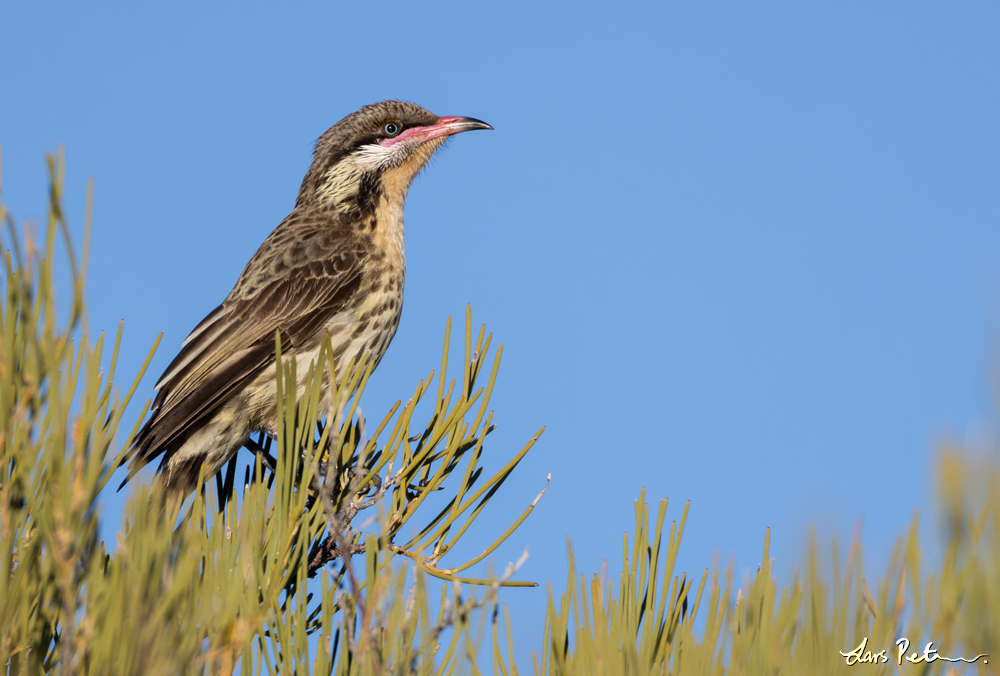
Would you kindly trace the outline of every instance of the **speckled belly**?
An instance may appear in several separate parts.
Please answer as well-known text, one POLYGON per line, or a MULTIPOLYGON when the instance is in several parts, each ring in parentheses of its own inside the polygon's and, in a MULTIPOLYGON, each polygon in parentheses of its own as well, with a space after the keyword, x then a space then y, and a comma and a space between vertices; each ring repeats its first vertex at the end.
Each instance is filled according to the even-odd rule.
MULTIPOLYGON (((380 362, 397 330, 401 315, 403 283, 403 273, 374 275, 359 291, 356 301, 348 308, 330 318, 309 344, 299 351, 295 351, 297 388, 299 398, 305 393, 309 372, 309 364, 317 362, 325 334, 329 333, 333 359, 338 380, 344 377, 344 370, 351 362, 356 366, 367 353, 373 368, 380 362)), ((244 390, 241 407, 248 417, 247 426, 254 428, 274 428, 278 411, 274 395, 274 373, 269 369, 244 390)), ((330 391, 328 376, 324 376, 321 392, 320 412, 328 410, 330 391)), ((290 354, 285 356, 286 361, 292 359, 290 354)))

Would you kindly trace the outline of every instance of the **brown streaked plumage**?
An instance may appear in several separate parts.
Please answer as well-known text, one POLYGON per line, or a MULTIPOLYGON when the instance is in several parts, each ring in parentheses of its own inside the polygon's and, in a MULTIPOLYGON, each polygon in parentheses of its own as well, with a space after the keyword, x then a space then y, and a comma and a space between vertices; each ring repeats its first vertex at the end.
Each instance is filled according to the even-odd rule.
POLYGON ((337 369, 367 353, 377 365, 399 325, 405 268, 403 236, 403 205, 412 180, 450 135, 473 129, 491 129, 489 125, 471 118, 439 117, 412 103, 386 101, 362 108, 331 127, 317 141, 311 166, 304 178, 294 208, 251 258, 227 298, 193 330, 156 385, 152 413, 129 451, 130 479, 141 467, 163 454, 160 470, 168 487, 183 493, 192 489, 203 464, 210 477, 238 451, 254 430, 275 428, 276 409, 274 377, 275 333, 281 337, 283 355, 296 356, 301 388, 309 361, 315 359, 326 331, 330 333, 337 369))

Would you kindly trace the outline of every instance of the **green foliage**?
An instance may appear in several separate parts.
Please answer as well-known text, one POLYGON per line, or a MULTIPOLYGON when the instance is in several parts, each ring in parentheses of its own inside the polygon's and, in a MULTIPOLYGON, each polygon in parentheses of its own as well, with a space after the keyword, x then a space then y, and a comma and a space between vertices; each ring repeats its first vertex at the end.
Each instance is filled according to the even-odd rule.
POLYGON ((1000 468, 994 456, 975 461, 953 450, 941 453, 937 473, 947 540, 940 569, 929 571, 917 537, 917 517, 896 543, 890 565, 871 590, 864 576, 861 548, 856 538, 844 559, 834 541, 828 574, 824 573, 814 537, 811 542, 804 574, 795 576, 790 586, 781 589, 773 577, 766 534, 762 562, 755 575, 736 588, 731 568, 721 584, 718 570, 704 571, 697 582, 673 571, 688 506, 671 529, 665 550, 662 541, 667 502, 661 501, 654 529, 650 530, 648 506, 642 496, 636 504, 636 527, 633 547, 625 536, 623 570, 617 588, 601 577, 575 576, 572 567, 567 587, 557 603, 550 592, 544 652, 535 672, 549 674, 906 674, 957 673, 964 663, 919 660, 929 641, 940 656, 974 658, 978 655, 994 656, 977 660, 978 673, 996 673, 1000 660, 1000 468), (886 661, 876 656, 885 649, 886 661))
MULTIPOLYGON (((276 369, 281 405, 276 444, 264 436, 248 445, 258 458, 238 485, 233 463, 184 504, 170 504, 156 484, 136 490, 113 548, 99 541, 99 499, 135 432, 118 429, 139 377, 119 396, 113 382, 122 328, 107 356, 103 336, 91 343, 83 326, 86 253, 77 262, 61 209, 62 161, 50 159, 52 186, 44 235, 18 237, 13 221, 0 207, 9 235, 0 319, 0 657, 10 673, 170 674, 227 673, 450 674, 459 669, 479 673, 483 632, 492 630, 491 666, 496 674, 518 674, 508 612, 498 606, 501 587, 532 584, 514 580, 515 563, 498 579, 465 573, 485 560, 532 511, 533 502, 479 556, 443 564, 539 435, 489 476, 483 469, 485 439, 493 427, 488 405, 502 350, 498 348, 483 386, 479 385, 492 339, 466 316, 461 380, 447 381, 449 322, 440 372, 421 381, 405 404, 397 403, 368 438, 358 403, 371 369, 363 362, 332 381, 335 394, 331 410, 319 411, 321 378, 332 372, 328 344, 302 392, 286 386, 296 382, 294 359, 280 360, 276 369), (56 303, 52 264, 60 237, 65 243, 72 294, 64 304, 56 303), (378 509, 380 514, 359 527, 354 520, 378 509)), ((705 674, 950 673, 953 663, 896 663, 898 637, 911 640, 906 654, 921 653, 928 640, 945 656, 995 655, 996 661, 977 661, 978 673, 996 673, 1000 646, 1000 462, 942 452, 938 472, 946 545, 939 565, 929 565, 917 538, 917 521, 900 538, 887 571, 867 584, 860 545, 855 539, 844 557, 835 542, 827 564, 813 541, 805 565, 786 588, 774 580, 766 535, 761 565, 753 576, 737 584, 732 570, 707 569, 693 579, 674 570, 688 509, 666 530, 667 501, 661 501, 654 521, 643 494, 637 502, 635 531, 623 541, 622 573, 614 584, 607 576, 576 575, 571 551, 568 586, 558 597, 550 591, 542 652, 531 663, 536 674, 705 674), (844 653, 876 657, 884 649, 887 661, 849 665, 844 653)))

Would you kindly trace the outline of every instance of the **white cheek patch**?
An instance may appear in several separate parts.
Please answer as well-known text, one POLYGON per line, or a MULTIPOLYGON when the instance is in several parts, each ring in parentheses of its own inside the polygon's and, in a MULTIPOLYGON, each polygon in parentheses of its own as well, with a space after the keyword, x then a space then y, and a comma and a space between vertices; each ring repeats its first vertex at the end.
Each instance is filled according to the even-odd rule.
POLYGON ((404 144, 394 144, 390 146, 383 146, 379 144, 368 144, 361 147, 350 156, 363 171, 375 171, 399 164, 408 154, 404 144))

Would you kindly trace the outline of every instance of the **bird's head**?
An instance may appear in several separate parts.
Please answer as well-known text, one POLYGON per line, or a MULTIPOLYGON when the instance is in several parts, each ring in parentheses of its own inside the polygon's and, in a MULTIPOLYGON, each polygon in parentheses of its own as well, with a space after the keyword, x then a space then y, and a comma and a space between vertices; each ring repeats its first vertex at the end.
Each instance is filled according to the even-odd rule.
POLYGON ((427 163, 433 154, 451 135, 475 129, 493 129, 490 125, 476 119, 464 117, 440 117, 415 104, 398 101, 383 101, 363 108, 346 117, 325 132, 317 141, 312 164, 302 184, 296 206, 301 207, 309 206, 343 212, 366 211, 381 197, 402 201, 413 179, 427 163))

